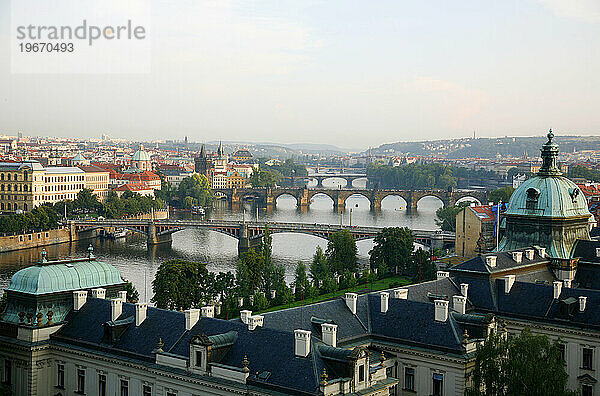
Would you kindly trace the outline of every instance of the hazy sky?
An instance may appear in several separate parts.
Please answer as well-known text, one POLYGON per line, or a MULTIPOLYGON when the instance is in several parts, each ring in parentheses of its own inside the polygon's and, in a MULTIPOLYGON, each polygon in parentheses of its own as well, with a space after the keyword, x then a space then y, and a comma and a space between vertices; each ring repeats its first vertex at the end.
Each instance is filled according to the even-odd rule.
POLYGON ((542 135, 550 126, 559 134, 600 135, 600 0, 444 0, 438 1, 364 0, 252 0, 238 1, 166 0, 152 2, 152 73, 136 75, 11 75, 8 47, 10 28, 10 1, 0 0, 0 133, 13 133, 22 129, 27 135, 98 136, 104 132, 112 136, 138 139, 169 138, 182 139, 186 134, 191 141, 219 140, 245 140, 289 143, 306 142, 330 143, 353 149, 394 141, 471 136, 475 129, 479 136, 542 135))

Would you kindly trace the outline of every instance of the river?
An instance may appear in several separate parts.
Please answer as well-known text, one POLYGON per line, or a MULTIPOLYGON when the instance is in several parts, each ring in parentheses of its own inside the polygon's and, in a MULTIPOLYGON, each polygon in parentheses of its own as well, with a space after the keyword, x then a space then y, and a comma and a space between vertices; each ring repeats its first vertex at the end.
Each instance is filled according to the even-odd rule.
MULTIPOLYGON (((223 234, 208 230, 186 229, 173 234, 172 246, 160 245, 148 250, 144 236, 133 235, 116 241, 100 239, 63 244, 45 247, 49 259, 85 256, 90 242, 98 259, 111 264, 118 268, 124 278, 130 280, 138 290, 142 301, 148 301, 152 295, 152 280, 159 265, 166 260, 176 258, 206 262, 210 271, 234 271, 237 260, 237 240, 223 234)), ((341 220, 347 226, 350 221, 350 210, 352 210, 352 224, 370 226, 407 226, 414 229, 434 230, 438 228, 435 223, 435 210, 443 205, 436 197, 425 197, 419 202, 417 213, 406 213, 406 203, 399 197, 387 197, 382 201, 382 211, 372 212, 368 200, 361 196, 351 196, 342 215, 333 210, 333 203, 329 197, 316 195, 308 211, 297 210, 294 197, 284 196, 278 198, 276 208, 270 212, 263 208, 258 213, 260 221, 282 221, 340 224, 341 220)), ((287 281, 292 281, 296 264, 300 259, 308 264, 317 246, 326 247, 327 241, 307 234, 273 234, 273 258, 275 262, 285 264, 287 281)), ((42 248, 30 249, 0 254, 0 291, 8 286, 11 277, 16 271, 39 261, 42 248)), ((208 218, 241 220, 244 209, 233 210, 219 200, 207 214, 208 218)), ((359 260, 367 262, 372 240, 358 241, 359 260)), ((244 207, 246 219, 256 219, 256 207, 246 203, 244 207)))

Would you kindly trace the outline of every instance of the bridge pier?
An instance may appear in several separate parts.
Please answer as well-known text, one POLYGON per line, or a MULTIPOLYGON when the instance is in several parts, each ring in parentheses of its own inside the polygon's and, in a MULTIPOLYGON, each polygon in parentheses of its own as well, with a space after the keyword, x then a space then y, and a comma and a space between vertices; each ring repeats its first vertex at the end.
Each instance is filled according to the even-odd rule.
POLYGON ((300 208, 308 208, 310 204, 309 192, 308 188, 305 188, 301 189, 296 197, 297 201, 297 206, 300 208))
POLYGON ((163 235, 158 235, 156 229, 156 224, 151 220, 148 225, 147 242, 147 246, 150 247, 156 245, 168 243, 172 243, 172 237, 171 233, 161 234, 163 235))
POLYGON ((334 205, 334 209, 337 210, 343 210, 345 207, 345 198, 339 191, 335 194, 334 205))
POLYGON ((238 256, 239 256, 253 248, 260 246, 263 237, 250 239, 248 235, 248 230, 246 224, 241 224, 240 229, 238 243, 238 256))

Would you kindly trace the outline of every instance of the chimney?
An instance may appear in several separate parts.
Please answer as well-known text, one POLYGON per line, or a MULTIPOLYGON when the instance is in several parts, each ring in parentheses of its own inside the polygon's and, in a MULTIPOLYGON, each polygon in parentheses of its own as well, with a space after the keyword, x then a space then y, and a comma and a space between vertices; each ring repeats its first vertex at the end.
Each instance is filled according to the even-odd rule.
POLYGON ((75 311, 79 311, 86 302, 87 298, 87 293, 89 292, 82 290, 78 290, 80 291, 74 291, 73 294, 73 310, 75 311))
POLYGON ((515 275, 507 275, 505 276, 504 277, 504 292, 507 294, 509 294, 515 281, 515 275))
POLYGON ((546 256, 546 248, 542 247, 538 247, 538 254, 539 254, 541 258, 545 258, 546 256))
POLYGON ((562 286, 562 282, 558 281, 554 281, 553 284, 553 297, 554 299, 558 299, 560 297, 562 286))
POLYGON ((529 249, 525 250, 526 259, 530 260, 532 260, 534 259, 534 255, 535 251, 533 249, 529 249))
POLYGON ((324 344, 334 347, 338 346, 337 345, 337 325, 329 323, 323 323, 321 326, 322 336, 322 340, 324 344))
POLYGON ((519 251, 513 251, 515 252, 511 252, 513 260, 517 263, 521 263, 522 261, 522 257, 523 253, 519 251))
POLYGON ((214 318, 214 306, 210 305, 212 306, 207 306, 201 307, 201 315, 204 317, 214 318))
POLYGON ((564 279, 563 282, 563 286, 566 288, 571 288, 572 286, 572 280, 570 279, 564 279))
POLYGON ((113 321, 117 320, 120 315, 121 317, 122 311, 122 306, 123 302, 121 299, 117 298, 118 299, 112 299, 110 300, 111 304, 111 320, 113 321))
POLYGON ((200 310, 198 309, 189 309, 184 311, 186 327, 186 330, 189 330, 193 328, 198 321, 200 316, 200 310))
POLYGON ((355 293, 345 293, 345 300, 346 304, 350 310, 354 315, 356 315, 357 309, 357 303, 358 295, 355 293))
POLYGON ((389 293, 387 292, 381 292, 380 295, 380 309, 381 313, 386 313, 388 309, 389 293))
POLYGON ((264 316, 260 315, 253 315, 255 316, 250 316, 248 319, 248 329, 252 331, 253 329, 254 331, 256 327, 262 327, 263 325, 264 316))
POLYGON ((586 307, 587 297, 583 296, 579 296, 579 310, 580 312, 584 312, 586 307))
POLYGON ((453 298, 453 307, 455 311, 461 314, 465 314, 466 310, 466 302, 467 298, 465 296, 459 295, 454 295, 453 298))
POLYGON ((136 327, 140 326, 141 323, 143 323, 147 316, 147 311, 148 303, 136 303, 135 306, 135 325, 136 327))
POLYGON ((600 257, 600 248, 596 248, 596 257, 600 257))
POLYGON ((450 277, 449 276, 449 272, 445 271, 437 271, 437 280, 444 278, 450 277))
POLYGON ((238 297, 237 299, 238 303, 238 307, 242 307, 244 303, 244 301, 243 297, 238 297))
POLYGON ((241 321, 245 324, 248 324, 248 318, 253 315, 251 310, 243 310, 241 311, 240 312, 240 317, 241 321))
POLYGON ((407 299, 408 295, 408 289, 403 288, 401 289, 394 289, 393 292, 393 297, 399 299, 407 299))
POLYGON ((105 299, 106 289, 100 288, 96 288, 98 289, 92 289, 91 292, 91 297, 94 298, 105 299))
POLYGON ((298 329, 294 330, 295 342, 295 356, 301 357, 305 357, 309 355, 310 351, 311 341, 311 332, 304 330, 298 329))
POLYGON ((496 261, 497 257, 493 255, 489 255, 491 256, 485 256, 486 262, 487 265, 491 268, 495 268, 496 266, 496 261))
POLYGON ((461 291, 461 295, 465 297, 468 297, 468 292, 469 284, 465 283, 461 283, 460 285, 461 291))
POLYGON ((444 322, 446 322, 448 318, 448 301, 444 300, 436 300, 434 301, 435 307, 435 321, 444 322))
POLYGON ((127 292, 125 291, 119 291, 118 293, 119 297, 117 298, 121 299, 122 302, 126 302, 127 300, 127 292))
POLYGON ((276 290, 272 290, 274 289, 270 290, 271 295, 271 299, 275 299, 276 297, 276 290))

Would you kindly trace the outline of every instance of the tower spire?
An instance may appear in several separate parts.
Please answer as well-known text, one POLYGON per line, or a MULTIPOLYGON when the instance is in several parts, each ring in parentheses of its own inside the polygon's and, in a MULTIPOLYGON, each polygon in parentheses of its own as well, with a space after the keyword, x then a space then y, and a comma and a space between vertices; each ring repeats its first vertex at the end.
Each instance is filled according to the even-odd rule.
POLYGON ((557 159, 559 151, 557 144, 552 141, 554 135, 551 128, 547 135, 548 141, 543 145, 541 149, 542 165, 537 175, 544 176, 559 176, 563 174, 558 167, 557 159))

